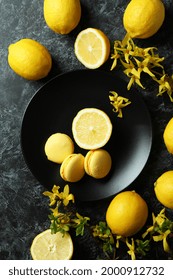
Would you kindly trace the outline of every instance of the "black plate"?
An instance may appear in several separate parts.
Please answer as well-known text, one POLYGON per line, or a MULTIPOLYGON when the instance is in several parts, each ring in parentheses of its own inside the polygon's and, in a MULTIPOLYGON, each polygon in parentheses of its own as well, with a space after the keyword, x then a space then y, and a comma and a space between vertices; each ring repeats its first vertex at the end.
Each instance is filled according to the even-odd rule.
MULTIPOLYGON (((101 109, 109 115, 113 125, 113 132, 110 140, 105 148, 111 154, 113 163, 111 172, 106 178, 98 180, 85 175, 83 179, 76 183, 69 183, 70 189, 77 199, 84 201, 89 201, 102 199, 113 195, 121 191, 131 184, 141 172, 148 158, 150 152, 152 140, 152 131, 150 117, 148 111, 142 98, 139 93, 134 90, 129 92, 126 89, 126 84, 111 73, 98 70, 78 70, 59 75, 50 81, 37 91, 28 106, 24 115, 21 131, 21 141, 23 154, 27 164, 33 174, 46 188, 51 189, 54 184, 64 187, 66 182, 62 180, 59 174, 59 170, 60 166, 47 160, 44 151, 44 146, 47 139, 51 134, 58 132, 66 133, 72 138, 72 130, 71 132, 72 121, 77 112, 83 108, 92 107, 101 109), (121 120, 112 110, 113 108, 109 101, 109 91, 113 90, 124 97, 128 97, 132 103, 123 110, 123 117, 121 120)), ((75 153, 81 152, 84 156, 86 152, 75 145, 75 153)))

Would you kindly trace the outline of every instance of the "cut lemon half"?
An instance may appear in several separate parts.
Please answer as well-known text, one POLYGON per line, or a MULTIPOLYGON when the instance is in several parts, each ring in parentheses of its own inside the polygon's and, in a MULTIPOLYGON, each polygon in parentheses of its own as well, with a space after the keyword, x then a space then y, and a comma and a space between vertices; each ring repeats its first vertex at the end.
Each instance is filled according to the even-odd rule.
POLYGON ((55 234, 51 234, 51 230, 47 229, 36 236, 33 241, 30 249, 33 260, 68 260, 72 258, 73 252, 73 243, 71 237, 69 233, 65 233, 63 237, 62 233, 58 232, 55 234))
POLYGON ((79 33, 76 39, 74 46, 74 48, 76 56, 81 63, 86 67, 91 69, 95 69, 100 67, 101 65, 105 63, 109 56, 110 52, 110 42, 107 36, 100 30, 93 28, 87 28, 79 33))
POLYGON ((112 124, 109 117, 108 116, 105 112, 99 109, 95 108, 86 108, 79 111, 73 120, 72 125, 72 130, 73 136, 75 141, 78 145, 80 147, 87 150, 92 150, 100 148, 104 146, 109 140, 112 133, 112 124))

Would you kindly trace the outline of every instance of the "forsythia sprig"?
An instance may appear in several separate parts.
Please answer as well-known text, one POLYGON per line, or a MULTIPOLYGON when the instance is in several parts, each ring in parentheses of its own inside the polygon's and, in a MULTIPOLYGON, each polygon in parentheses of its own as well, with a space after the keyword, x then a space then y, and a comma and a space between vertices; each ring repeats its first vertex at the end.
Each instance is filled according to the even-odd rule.
POLYGON ((114 112, 119 114, 117 116, 121 118, 123 117, 122 110, 125 107, 131 104, 131 100, 130 102, 129 99, 122 96, 118 95, 118 93, 114 91, 110 91, 109 94, 110 92, 109 98, 110 102, 113 107, 113 111, 116 111, 114 112))
POLYGON ((76 211, 75 213, 69 209, 68 210, 68 206, 70 202, 74 203, 74 195, 69 193, 69 186, 67 185, 66 184, 62 192, 59 191, 61 187, 54 185, 52 189, 52 192, 46 191, 42 194, 49 197, 50 201, 49 205, 54 207, 49 209, 53 212, 49 215, 49 218, 51 222, 50 228, 52 233, 55 233, 59 231, 63 234, 68 231, 69 231, 71 227, 76 229, 76 236, 85 234, 84 233, 84 228, 87 224, 90 219, 88 217, 84 217, 78 213, 76 211))
POLYGON ((173 222, 166 217, 165 212, 163 208, 157 216, 152 212, 153 224, 147 228, 145 232, 142 234, 141 239, 135 239, 135 237, 129 238, 117 235, 113 235, 110 229, 105 221, 101 221, 97 224, 93 226, 89 225, 90 217, 84 217, 77 212, 71 209, 69 204, 75 202, 74 195, 69 192, 69 186, 66 184, 62 192, 60 192, 60 187, 54 185, 51 192, 47 191, 46 190, 43 194, 48 197, 50 201, 49 203, 51 214, 49 215, 51 232, 55 233, 59 231, 63 234, 73 228, 76 232, 76 236, 83 235, 85 230, 85 226, 91 227, 90 228, 93 236, 99 240, 102 244, 103 251, 107 254, 108 259, 112 258, 113 259, 118 258, 118 250, 121 249, 121 243, 126 244, 127 248, 127 252, 133 261, 137 258, 145 257, 149 252, 152 245, 151 242, 162 242, 163 246, 163 250, 167 253, 172 254, 169 244, 169 238, 173 238, 173 222), (148 236, 148 239, 145 237, 148 236))
POLYGON ((103 245, 102 245, 104 253, 111 254, 111 255, 115 256, 115 243, 114 239, 113 234, 112 234, 110 229, 106 223, 107 222, 103 222, 101 220, 98 224, 92 227, 93 233, 92 231, 93 236, 101 240, 103 245))
POLYGON ((154 213, 152 213, 153 223, 153 225, 147 229, 145 233, 141 236, 144 238, 149 234, 150 234, 150 238, 157 242, 160 241, 164 242, 163 243, 163 247, 165 252, 169 253, 171 250, 167 241, 167 239, 171 234, 173 237, 173 222, 168 219, 165 215, 165 209, 166 208, 162 209, 160 213, 155 217, 154 213))
POLYGON ((131 86, 135 83, 142 88, 145 88, 141 82, 141 74, 144 73, 148 74, 154 82, 155 81, 159 86, 158 93, 159 96, 166 92, 169 97, 171 102, 173 102, 172 91, 173 93, 173 75, 169 76, 165 71, 163 65, 161 64, 165 57, 159 57, 159 54, 157 53, 158 49, 154 47, 142 48, 137 46, 132 39, 127 34, 124 39, 121 41, 118 40, 114 41, 114 48, 111 57, 113 61, 111 69, 112 70, 118 65, 118 61, 122 65, 124 69, 123 71, 126 76, 130 79, 126 89, 130 90, 131 86))

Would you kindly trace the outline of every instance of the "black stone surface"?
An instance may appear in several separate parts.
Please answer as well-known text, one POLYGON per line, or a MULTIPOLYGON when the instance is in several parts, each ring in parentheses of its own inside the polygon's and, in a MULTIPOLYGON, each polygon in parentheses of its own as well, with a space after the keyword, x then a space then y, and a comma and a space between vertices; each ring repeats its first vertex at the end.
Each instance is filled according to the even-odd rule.
MULTIPOLYGON (((121 40, 125 34, 122 22, 123 13, 128 2, 127 0, 81 0, 82 8, 82 18, 76 29, 67 35, 59 35, 50 30, 43 19, 43 1, 31 0, 0 0, 0 124, 0 259, 13 260, 24 260, 31 259, 29 248, 35 235, 49 227, 48 216, 49 212, 47 199, 42 194, 45 189, 31 174, 24 161, 20 144, 20 130, 23 115, 28 103, 36 91, 49 80, 59 74, 71 70, 84 68, 76 58, 73 47, 76 36, 83 29, 90 27, 100 28, 109 37, 110 41, 121 40), (39 81, 28 81, 16 75, 7 64, 8 45, 22 38, 31 38, 37 40, 48 48, 53 58, 53 67, 48 77, 39 81)), ((166 124, 173 115, 173 104, 165 97, 156 97, 157 90, 148 80, 145 90, 140 90, 150 112, 153 126, 153 144, 149 159, 143 171, 137 179, 128 189, 135 189, 148 203, 149 211, 157 213, 162 209, 162 205, 156 200, 153 189, 153 182, 165 171, 173 169, 173 156, 168 153, 163 142, 162 136, 166 124)), ((165 57, 165 67, 168 72, 172 74, 173 64, 173 4, 171 0, 165 0, 166 16, 165 21, 158 33, 149 39, 135 41, 142 46, 154 46, 158 48, 160 55, 165 57)), ((74 259, 96 259, 101 252, 96 242, 87 231, 83 237, 74 239, 75 248, 74 259)), ((111 199, 109 199, 95 203, 77 203, 78 211, 86 216, 90 216, 92 223, 105 219, 105 211, 111 199)), ((146 259, 169 259, 170 255, 164 253, 161 247, 157 243, 146 259)), ((120 254, 120 259, 130 258, 123 250, 120 254)), ((110 67, 109 61, 101 68, 108 72, 110 67)), ((173 218, 173 211, 166 209, 168 217, 173 218)), ((125 78, 120 72, 120 76, 125 78)))

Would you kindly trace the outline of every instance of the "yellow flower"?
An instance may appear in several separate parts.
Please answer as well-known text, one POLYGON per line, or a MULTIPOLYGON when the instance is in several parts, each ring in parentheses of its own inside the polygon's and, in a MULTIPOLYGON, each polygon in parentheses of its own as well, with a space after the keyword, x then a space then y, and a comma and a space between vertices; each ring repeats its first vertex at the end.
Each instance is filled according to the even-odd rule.
MULTIPOLYGON (((145 72, 146 73, 152 77, 156 76, 149 70, 149 58, 146 58, 142 61, 137 60, 139 59, 134 58, 137 65, 137 69, 138 75, 136 75, 138 79, 139 78, 140 80, 140 76, 141 72, 145 72)), ((132 74, 134 74, 133 71, 132 74)))
POLYGON ((129 77, 130 77, 130 80, 127 86, 127 89, 130 90, 131 86, 135 83, 139 85, 140 87, 144 88, 140 81, 140 73, 136 70, 135 66, 136 67, 134 63, 130 60, 129 63, 126 63, 121 60, 121 62, 125 69, 123 72, 129 77))
POLYGON ((65 185, 63 192, 60 193, 59 196, 61 200, 62 200, 64 205, 66 206, 70 203, 68 202, 71 201, 74 203, 74 196, 73 194, 69 194, 69 186, 67 185, 65 185))
POLYGON ((139 85, 140 87, 144 89, 144 87, 141 83, 139 77, 138 79, 135 75, 131 75, 130 81, 129 82, 127 86, 127 89, 130 90, 131 86, 135 83, 139 85))
POLYGON ((119 94, 114 91, 110 91, 111 95, 109 95, 110 102, 113 106, 115 110, 116 114, 118 111, 118 117, 122 118, 123 114, 122 116, 122 108, 126 107, 127 105, 131 104, 131 100, 130 102, 129 99, 118 95, 119 94))
POLYGON ((126 238, 126 244, 129 249, 130 250, 126 252, 131 256, 132 261, 133 260, 136 260, 135 251, 135 245, 134 240, 135 239, 131 238, 132 243, 131 245, 128 241, 128 238, 126 238))
POLYGON ((171 230, 167 229, 169 230, 164 231, 166 232, 161 232, 161 234, 159 235, 153 236, 153 240, 157 242, 160 241, 164 240, 163 241, 163 247, 165 252, 169 253, 171 251, 169 246, 167 242, 167 237, 171 232, 171 230))
POLYGON ((60 187, 55 185, 54 185, 52 189, 52 192, 47 191, 43 192, 43 195, 48 196, 50 200, 50 204, 49 205, 51 206, 55 204, 57 199, 57 197, 58 199, 60 194, 59 191, 60 187))
MULTIPOLYGON (((169 221, 165 215, 165 209, 164 207, 156 217, 155 216, 152 212, 153 224, 153 226, 149 227, 146 231, 142 236, 144 238, 149 233, 151 233, 152 239, 157 242, 163 240, 163 247, 165 252, 170 252, 170 248, 167 242, 167 238, 171 231, 169 228, 165 229, 163 229, 164 222, 169 222, 169 221)), ((169 226, 169 223, 168 224, 169 226)))
POLYGON ((78 213, 76 213, 77 220, 76 218, 73 219, 73 223, 74 222, 78 225, 82 223, 80 222, 86 221, 86 222, 91 219, 88 217, 84 217, 78 213))
POLYGON ((120 58, 120 54, 118 53, 116 49, 114 50, 114 54, 111 55, 111 59, 114 59, 113 63, 110 70, 113 70, 117 65, 118 59, 120 58))
POLYGON ((128 63, 124 62, 121 58, 120 60, 122 65, 124 66, 125 70, 123 72, 128 76, 130 76, 132 69, 136 68, 135 67, 134 63, 130 60, 128 63))
MULTIPOLYGON (((164 59, 164 57, 159 57, 159 55, 154 52, 158 49, 154 47, 142 48, 137 46, 132 39, 127 33, 122 41, 115 40, 114 45, 114 54, 112 54, 111 58, 114 59, 111 70, 117 66, 118 59, 124 68, 124 73, 130 78, 129 82, 127 86, 128 91, 134 83, 138 84, 140 87, 145 88, 141 83, 140 79, 142 71, 147 74, 153 79, 157 81, 160 85, 159 90, 159 95, 166 91, 170 98, 172 102, 173 100, 171 96, 173 89, 173 79, 172 82, 172 86, 169 88, 170 82, 165 83, 162 78, 161 80, 157 80, 155 76, 156 72, 155 73, 154 68, 162 68, 164 71, 164 67, 160 64, 164 59)), ((157 75, 161 75, 158 72, 157 75)))
POLYGON ((168 92, 166 93, 168 94, 171 101, 172 103, 173 101, 172 93, 173 91, 173 76, 169 76, 166 74, 164 74, 159 80, 157 79, 154 80, 159 84, 159 91, 158 95, 162 95, 164 92, 168 92))
POLYGON ((55 218, 59 216, 59 214, 58 207, 54 207, 56 208, 50 208, 51 212, 52 210, 53 215, 55 218))
POLYGON ((70 200, 73 202, 74 202, 74 196, 73 194, 69 194, 69 186, 67 185, 65 185, 63 192, 59 192, 60 187, 55 185, 54 185, 52 189, 52 192, 46 191, 43 193, 44 195, 49 197, 50 201, 50 206, 54 205, 57 201, 58 200, 62 200, 64 205, 67 206, 70 200))
POLYGON ((116 235, 116 246, 114 246, 118 249, 120 245, 120 242, 119 241, 124 238, 120 235, 116 235))
POLYGON ((162 226, 162 225, 166 218, 165 213, 165 209, 164 207, 156 217, 155 216, 153 213, 153 224, 157 223, 157 225, 162 226))
POLYGON ((159 67, 163 69, 164 67, 159 63, 162 62, 164 59, 164 57, 160 58, 158 55, 153 53, 152 55, 146 55, 146 59, 147 57, 152 68, 155 67, 159 67))

